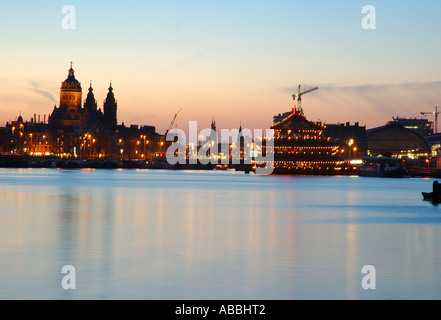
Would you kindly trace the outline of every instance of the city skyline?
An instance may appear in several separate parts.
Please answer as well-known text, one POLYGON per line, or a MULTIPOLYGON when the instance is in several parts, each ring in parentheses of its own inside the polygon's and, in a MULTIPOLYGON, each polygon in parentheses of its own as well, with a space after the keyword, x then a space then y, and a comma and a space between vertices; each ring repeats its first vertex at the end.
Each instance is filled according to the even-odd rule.
POLYGON ((376 30, 363 30, 362 25, 364 0, 341 3, 282 1, 268 3, 261 1, 217 2, 189 1, 181 4, 177 1, 130 3, 74 1, 70 3, 18 1, 0 4, 0 37, 3 47, 0 98, 1 122, 14 121, 20 112, 26 121, 36 113, 43 115, 50 113, 55 105, 59 105, 58 92, 71 60, 84 94, 91 80, 98 105, 101 109, 111 80, 119 107, 118 123, 156 126, 159 133, 164 133, 176 112, 182 108, 176 124, 185 128, 192 119, 208 127, 214 117, 219 127, 232 128, 242 125, 249 128, 270 128, 273 115, 289 111, 294 103, 291 97, 298 85, 319 86, 319 90, 304 97, 302 106, 308 119, 325 123, 354 122, 371 127, 383 125, 395 116, 419 117, 421 112, 431 111, 441 103, 441 73, 437 68, 441 45, 434 40, 441 27, 436 15, 441 4, 428 2, 370 2, 376 8, 376 30), (75 29, 67 30, 62 27, 62 7, 68 4, 75 8, 75 29))
POLYGON ((0 244, 0 300, 151 300, 156 319, 252 316, 281 320, 294 311, 292 302, 306 300, 441 300, 441 207, 441 84, 440 1, 356 0, 327 1, 323 0, 105 0, 0 0, 0 244))

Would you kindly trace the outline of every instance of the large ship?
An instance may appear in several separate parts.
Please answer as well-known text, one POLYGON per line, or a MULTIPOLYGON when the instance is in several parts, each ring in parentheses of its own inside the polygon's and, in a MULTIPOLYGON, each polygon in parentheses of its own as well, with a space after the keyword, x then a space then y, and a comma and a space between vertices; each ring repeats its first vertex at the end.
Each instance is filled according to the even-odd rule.
POLYGON ((340 148, 336 143, 332 142, 330 138, 323 135, 325 127, 320 123, 308 121, 302 112, 296 111, 294 108, 292 113, 279 122, 274 124, 271 128, 274 132, 274 150, 266 150, 274 153, 274 161, 273 166, 275 174, 342 174, 337 169, 342 163, 339 152, 340 148))

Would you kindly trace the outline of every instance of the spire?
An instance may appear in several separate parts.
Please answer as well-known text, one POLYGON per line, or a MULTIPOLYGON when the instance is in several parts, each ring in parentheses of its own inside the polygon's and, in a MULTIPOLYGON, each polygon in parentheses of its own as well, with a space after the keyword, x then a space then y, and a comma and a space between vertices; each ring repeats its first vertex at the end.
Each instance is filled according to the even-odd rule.
POLYGON ((73 62, 71 60, 70 64, 69 75, 69 77, 74 77, 74 71, 72 66, 73 62))
POLYGON ((113 89, 111 81, 110 80, 110 85, 108 89, 108 93, 107 96, 106 101, 110 102, 114 102, 115 100, 114 96, 113 89))
POLYGON ((88 90, 89 91, 88 96, 91 95, 93 95, 93 89, 91 83, 90 86, 88 90))
POLYGON ((92 85, 92 81, 90 81, 90 85, 88 94, 84 103, 84 107, 87 109, 93 110, 97 110, 97 104, 94 95, 92 85))
POLYGON ((105 123, 109 126, 116 126, 117 124, 117 103, 115 99, 113 91, 112 83, 110 80, 110 85, 108 90, 109 90, 103 106, 104 112, 105 123))

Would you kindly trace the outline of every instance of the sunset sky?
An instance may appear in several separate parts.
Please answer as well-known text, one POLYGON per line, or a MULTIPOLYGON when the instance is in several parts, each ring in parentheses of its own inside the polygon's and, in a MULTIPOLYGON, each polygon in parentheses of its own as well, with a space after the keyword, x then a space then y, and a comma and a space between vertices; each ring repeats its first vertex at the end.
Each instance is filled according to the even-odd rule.
POLYGON ((369 128, 382 125, 396 116, 419 117, 421 111, 433 111, 436 105, 441 106, 441 1, 375 1, 339 0, 335 1, 243 0, 79 1, 40 1, 0 0, 0 126, 22 114, 27 121, 35 114, 48 115, 59 102, 59 90, 72 61, 76 77, 82 84, 84 101, 91 80, 98 105, 101 109, 111 80, 118 103, 118 122, 127 124, 154 125, 159 133, 164 133, 177 110, 183 109, 177 119, 177 126, 185 128, 190 120, 197 120, 201 127, 208 127, 214 117, 219 128, 234 128, 240 125, 249 128, 269 128, 274 115, 291 110, 293 104, 292 95, 300 84, 307 87, 320 86, 319 90, 304 96, 302 101, 305 114, 309 120, 331 123, 356 121, 369 128), (368 4, 376 8, 376 30, 363 30, 361 23, 363 18, 362 7, 368 4), (76 10, 76 29, 64 29, 62 7, 71 4, 76 10))

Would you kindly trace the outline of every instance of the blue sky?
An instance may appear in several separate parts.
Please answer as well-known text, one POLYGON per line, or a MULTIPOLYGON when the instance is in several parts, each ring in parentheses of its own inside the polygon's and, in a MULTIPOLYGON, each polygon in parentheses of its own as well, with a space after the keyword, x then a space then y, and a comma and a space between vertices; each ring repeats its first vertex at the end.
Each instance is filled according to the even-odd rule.
POLYGON ((198 120, 201 126, 208 126, 214 116, 219 127, 232 128, 241 124, 250 128, 265 128, 270 127, 273 115, 290 110, 293 103, 291 95, 300 83, 308 87, 319 86, 320 90, 304 96, 303 108, 308 119, 330 123, 356 121, 368 127, 382 125, 394 116, 419 116, 421 111, 430 111, 441 104, 441 40, 440 2, 428 1, 288 1, 179 1, 175 0, 163 1, 2 1, 0 5, 0 38, 2 50, 0 64, 0 121, 4 123, 17 117, 20 111, 26 120, 36 114, 48 114, 58 102, 60 84, 66 78, 69 64, 73 60, 77 79, 82 83, 84 100, 90 80, 93 84, 96 99, 101 107, 111 79, 119 106, 118 122, 155 125, 160 133, 165 131, 175 112, 182 106, 183 110, 178 119, 178 125, 186 127, 189 120, 198 120), (368 4, 376 8, 376 30, 365 30, 361 27, 362 7, 368 4), (64 16, 61 12, 64 5, 72 5, 76 10, 76 30, 64 30, 60 24, 64 16))

